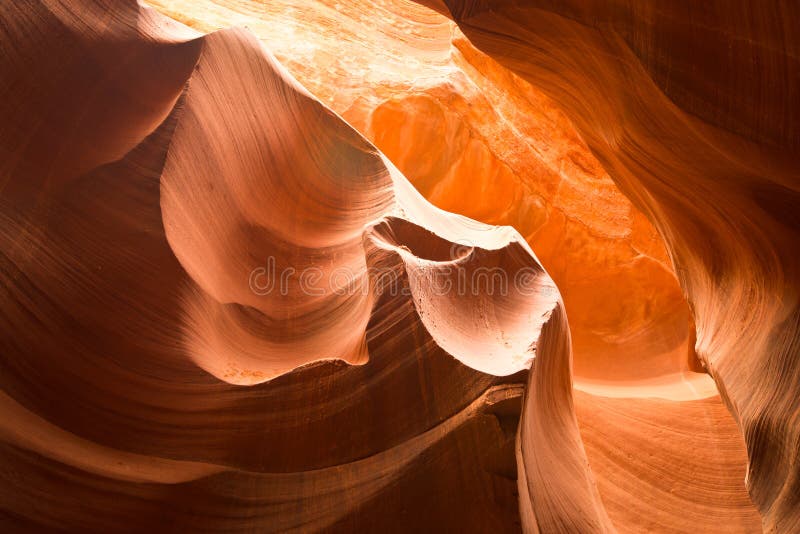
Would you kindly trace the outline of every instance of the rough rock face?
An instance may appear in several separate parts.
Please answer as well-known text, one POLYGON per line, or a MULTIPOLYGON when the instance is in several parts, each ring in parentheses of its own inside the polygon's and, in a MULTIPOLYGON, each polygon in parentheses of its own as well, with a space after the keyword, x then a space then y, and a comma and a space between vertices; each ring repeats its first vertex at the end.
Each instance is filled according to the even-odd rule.
POLYGON ((0 523, 8 529, 282 531, 698 531, 798 530, 797 327, 797 51, 789 7, 690 9, 672 4, 568 2, 424 2, 440 13, 406 0, 290 2, 156 0, 151 4, 183 25, 133 2, 51 1, 0 7, 0 110, 2 286, 0 523), (502 272, 510 292, 491 286, 502 272))

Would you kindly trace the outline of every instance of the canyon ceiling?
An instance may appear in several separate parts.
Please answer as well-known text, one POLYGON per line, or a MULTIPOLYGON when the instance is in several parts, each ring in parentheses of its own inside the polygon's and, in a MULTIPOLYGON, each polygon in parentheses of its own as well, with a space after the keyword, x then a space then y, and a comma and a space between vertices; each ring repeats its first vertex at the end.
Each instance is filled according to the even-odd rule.
POLYGON ((0 4, 0 408, 0 523, 4 531, 445 532, 800 532, 800 4, 790 2, 639 0, 146 0, 28 0, 0 4))

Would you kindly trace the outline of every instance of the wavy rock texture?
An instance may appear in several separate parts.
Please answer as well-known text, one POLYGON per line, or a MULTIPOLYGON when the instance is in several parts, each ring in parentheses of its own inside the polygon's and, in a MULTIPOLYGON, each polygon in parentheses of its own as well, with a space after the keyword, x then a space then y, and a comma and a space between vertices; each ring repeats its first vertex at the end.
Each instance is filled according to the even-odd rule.
POLYGON ((641 384, 660 389, 663 396, 691 398, 715 394, 712 382, 692 371, 688 347, 689 312, 659 235, 645 217, 622 195, 565 116, 551 99, 474 48, 450 20, 407 0, 312 2, 300 9, 294 1, 156 0, 149 2, 164 13, 205 33, 237 25, 249 28, 299 81, 374 143, 432 204, 488 223, 514 226, 526 239, 558 285, 569 311, 574 340, 576 379, 580 388, 614 394, 635 394, 641 384))
MULTIPOLYGON (((2 6, 3 184, 2 207, 2 434, 0 516, 6 529, 234 531, 417 530, 437 525, 465 531, 519 530, 514 444, 524 382, 544 324, 560 304, 558 292, 522 237, 510 227, 492 227, 440 211, 427 203, 379 151, 302 87, 245 30, 228 30, 202 36, 134 3, 48 3, 2 6), (514 278, 521 272, 525 291, 501 295, 469 282, 463 297, 437 292, 436 283, 457 270, 501 269, 514 278), (321 275, 310 280, 289 279, 275 291, 266 291, 272 261, 278 273, 315 265, 321 275)), ((562 425, 574 445, 577 433, 573 416, 562 425)), ((568 366, 570 355, 553 351, 552 359, 568 366)), ((585 464, 582 448, 569 461, 585 464)))
MULTIPOLYGON (((385 152, 427 198, 437 205, 491 223, 510 224, 520 229, 559 286, 569 314, 574 350, 576 387, 591 394, 575 398, 591 465, 595 466, 604 503, 618 531, 652 528, 694 531, 701 525, 717 531, 723 523, 729 531, 757 531, 759 519, 743 488, 746 459, 741 439, 709 379, 691 371, 703 369, 693 356, 692 322, 660 237, 645 217, 624 197, 553 100, 479 51, 447 20, 406 1, 315 3, 298 13, 291 3, 231 1, 188 2, 159 0, 154 4, 167 14, 203 31, 244 23, 303 81, 385 152), (596 441, 597 422, 626 425, 625 439, 615 440, 616 451, 596 441), (635 458, 644 444, 670 447, 670 452, 649 463, 628 462, 620 473, 621 459, 635 458), (668 436, 681 436, 691 431, 699 442, 681 440, 679 446, 665 445, 668 436), (619 490, 635 485, 636 508, 620 497, 619 490), (697 466, 703 458, 703 476, 689 476, 683 466, 697 466), (708 423, 685 428, 700 412, 708 423), (713 444, 708 457, 697 455, 699 445, 713 444), (611 419, 608 406, 618 406, 619 416, 611 419), (648 397, 660 397, 664 402, 638 401, 648 397), (624 407, 642 406, 625 414, 624 407)), ((551 528, 592 529, 605 520, 598 504, 590 502, 584 507, 598 517, 585 525, 579 517, 567 526, 555 520, 551 528)), ((572 406, 564 399, 562 414, 552 409, 541 423, 541 435, 561 417, 568 417, 572 406)), ((562 488, 564 513, 575 507, 579 490, 562 488)), ((541 384, 543 403, 553 394, 553 385, 541 384)), ((563 376, 562 399, 569 397, 569 376, 563 376)), ((552 476, 538 481, 549 485, 552 476)), ((547 511, 555 504, 544 500, 547 511)))
POLYGON ((799 16, 796 6, 783 3, 714 2, 693 6, 669 2, 463 2, 447 0, 433 6, 451 15, 474 45, 545 92, 559 104, 619 187, 659 229, 693 312, 697 333, 696 352, 715 380, 745 438, 748 456, 747 487, 768 531, 791 532, 800 529, 799 427, 798 300, 798 167, 798 40, 793 28, 799 16))
POLYGON ((293 531, 418 530, 751 532, 797 528, 796 329, 796 160, 797 52, 784 8, 695 12, 667 4, 428 2, 438 13, 406 0, 332 2, 156 0, 155 7, 199 33, 131 2, 48 2, 0 7, 0 94, 2 175, 2 432, 0 522, 12 529, 293 531), (524 278, 526 292, 499 296, 478 284, 458 294, 437 289, 497 269, 524 278), (750 500, 744 488, 745 454, 740 427, 748 443, 750 500), (436 205, 503 228, 491 227, 442 212, 419 195, 436 205), (271 274, 304 271, 312 277, 291 276, 270 287, 271 274))

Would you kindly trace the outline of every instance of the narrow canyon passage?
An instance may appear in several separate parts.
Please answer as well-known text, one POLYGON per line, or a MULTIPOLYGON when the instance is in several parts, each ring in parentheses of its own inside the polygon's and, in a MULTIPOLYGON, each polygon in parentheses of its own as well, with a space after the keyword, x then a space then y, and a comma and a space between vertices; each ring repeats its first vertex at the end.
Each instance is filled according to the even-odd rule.
POLYGON ((800 176, 798 121, 798 39, 794 28, 800 15, 795 3, 706 2, 702 6, 670 2, 564 2, 503 0, 496 2, 448 0, 424 2, 456 20, 472 44, 535 85, 561 105, 589 147, 625 194, 658 226, 695 319, 697 358, 714 378, 744 437, 749 458, 746 485, 766 531, 792 532, 800 528, 798 457, 800 432, 795 423, 800 409, 797 323, 800 316, 797 207, 800 176))
POLYGON ((518 228, 555 281, 565 301, 573 343, 573 381, 580 393, 575 398, 578 421, 604 503, 617 530, 634 532, 670 522, 670 529, 718 528, 722 520, 731 532, 759 531, 759 518, 744 489, 746 457, 741 436, 708 375, 690 369, 690 315, 661 239, 646 217, 625 198, 553 100, 473 47, 453 21, 407 1, 351 2, 339 9, 323 2, 300 12, 283 3, 158 1, 153 4, 165 13, 203 32, 240 24, 252 30, 303 84, 374 142, 427 199, 443 209, 492 224, 518 228), (655 461, 623 466, 620 461, 637 457, 650 446, 655 461), (598 427, 614 428, 612 442, 598 440, 598 427), (672 442, 689 433, 695 441, 672 442), (685 523, 685 514, 693 514, 690 526, 685 523))
POLYGON ((785 5, 691 8, 672 2, 389 0, 46 0, 0 6, 0 332, 0 526, 5 530, 263 532, 793 532, 800 527, 798 484, 798 232, 798 45, 792 28, 800 13, 785 5), (751 85, 730 73, 738 69, 755 80, 751 85))
POLYGON ((319 3, 301 12, 281 2, 164 2, 153 2, 162 12, 204 32, 240 25, 250 28, 302 84, 373 142, 429 201, 442 208, 491 224, 512 226, 522 233, 555 281, 565 300, 573 332, 576 381, 635 386, 639 381, 664 382, 663 395, 670 396, 669 385, 676 385, 675 396, 707 395, 710 382, 687 373, 689 313, 660 238, 646 218, 622 195, 555 103, 536 89, 475 49, 451 21, 431 10, 408 1, 352 2, 345 5, 319 3), (683 383, 698 380, 699 393, 681 391, 683 383), (361 74, 369 73, 366 85, 361 74))

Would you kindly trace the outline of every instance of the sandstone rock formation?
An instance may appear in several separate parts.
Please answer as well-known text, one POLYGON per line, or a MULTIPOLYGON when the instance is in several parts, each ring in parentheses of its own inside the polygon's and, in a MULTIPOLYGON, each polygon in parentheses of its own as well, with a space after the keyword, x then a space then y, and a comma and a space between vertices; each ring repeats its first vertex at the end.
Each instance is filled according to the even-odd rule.
POLYGON ((492 224, 510 225, 519 230, 548 269, 564 297, 573 329, 576 373, 580 388, 629 390, 645 380, 650 387, 661 384, 665 395, 695 396, 681 385, 689 381, 708 391, 714 387, 690 372, 687 354, 689 312, 659 236, 647 220, 621 193, 552 99, 475 49, 450 20, 413 2, 398 0, 311 3, 300 11, 293 2, 155 0, 150 3, 164 13, 205 33, 238 25, 250 29, 302 84, 373 142, 400 169, 426 198, 439 207, 492 224))
POLYGON ((132 1, 49 1, 0 7, 0 63, 2 186, 2 431, 0 522, 9 529, 281 531, 693 531, 793 532, 799 525, 797 395, 797 52, 790 8, 682 10, 669 4, 490 2, 331 1, 153 0, 156 11, 132 1), (496 291, 494 274, 502 272, 512 291, 496 291), (441 211, 427 202, 493 226, 441 211))
POLYGON ((15 128, 4 142, 3 248, 3 404, 2 505, 4 525, 21 531, 39 527, 102 531, 147 529, 250 531, 413 529, 439 524, 462 529, 518 528, 513 444, 524 381, 542 326, 558 302, 558 292, 520 235, 510 228, 490 227, 432 208, 370 143, 299 85, 246 30, 226 30, 202 37, 137 4, 68 6, 55 2, 28 9, 4 6, 4 56, 4 119, 15 128), (494 295, 484 289, 440 296, 431 286, 437 275, 483 267, 524 274, 526 294, 494 295), (294 277, 270 293, 254 276, 272 260, 280 274, 314 265, 323 276, 305 282, 294 277), (29 35, 51 38, 60 56, 29 69, 28 57, 45 46, 29 35))
POLYGON ((712 2, 694 6, 654 2, 478 2, 445 0, 432 6, 453 17, 473 44, 548 94, 566 112, 589 147, 622 190, 660 230, 693 313, 697 332, 696 353, 714 378, 746 441, 749 461, 747 487, 768 531, 791 532, 800 528, 799 427, 795 424, 800 410, 798 344, 798 228, 797 221, 800 136, 798 132, 798 39, 793 29, 800 16, 796 6, 785 3, 712 2))

